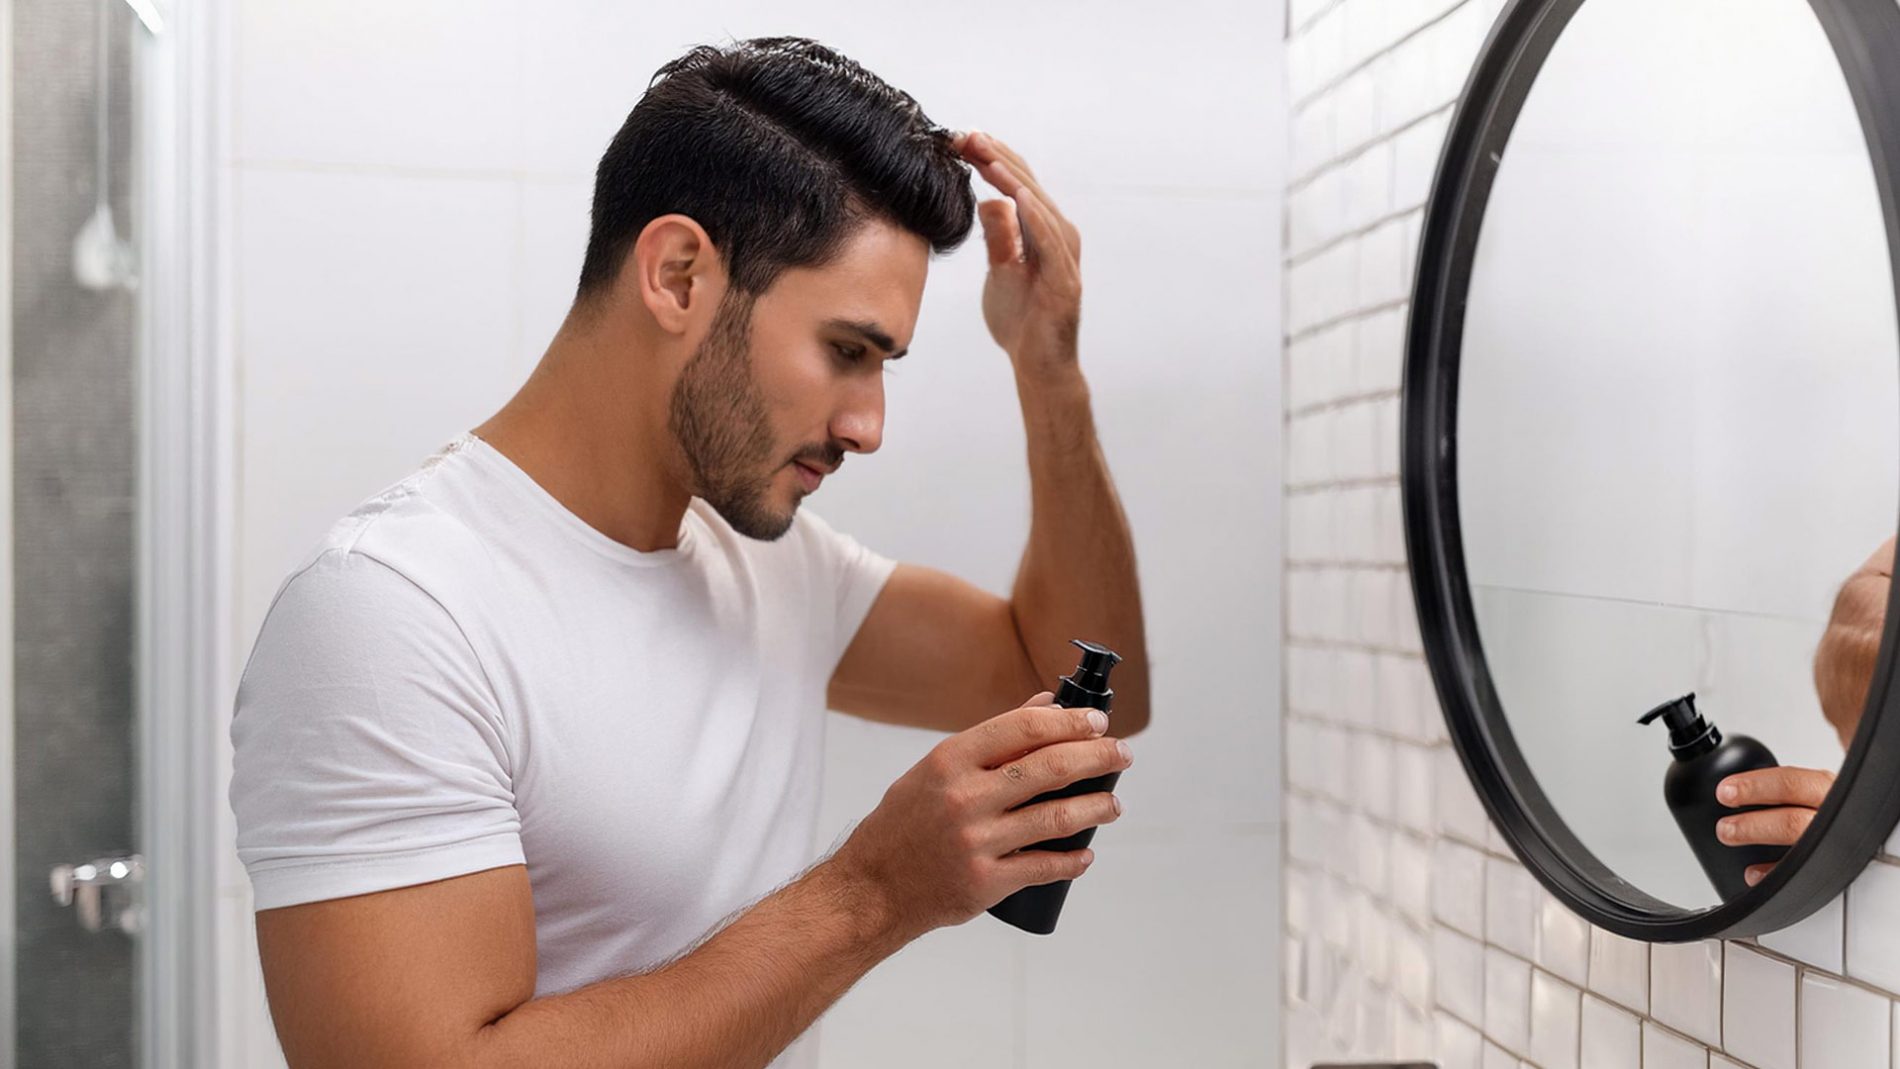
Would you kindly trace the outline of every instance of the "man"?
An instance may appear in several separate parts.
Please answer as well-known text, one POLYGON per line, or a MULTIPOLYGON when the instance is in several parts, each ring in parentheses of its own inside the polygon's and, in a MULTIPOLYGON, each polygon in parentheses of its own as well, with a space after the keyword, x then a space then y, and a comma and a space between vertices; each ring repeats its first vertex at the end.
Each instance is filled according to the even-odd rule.
POLYGON ((499 413, 343 520, 279 591, 247 665, 232 729, 240 852, 257 891, 259 946, 276 1028, 293 1067, 758 1067, 772 1061, 860 976, 919 934, 969 919, 1021 887, 1081 876, 1091 855, 1018 848, 1115 819, 1121 807, 1107 792, 1017 808, 1040 792, 1131 763, 1099 712, 1053 708, 1042 684, 1074 666, 1071 637, 1098 639, 1122 652, 1114 726, 1124 736, 1148 723, 1147 671, 1132 542, 1097 443, 1076 352, 1080 241, 1019 156, 993 138, 935 128, 912 100, 837 53, 800 38, 698 48, 662 68, 599 164, 589 245, 575 305, 531 377, 499 413), (882 558, 798 506, 848 454, 875 452, 882 436, 883 362, 903 356, 915 328, 929 257, 963 242, 977 213, 990 257, 982 311, 1014 367, 1027 433, 1034 513, 1029 542, 1008 601, 945 574, 882 558), (896 783, 835 851, 810 868, 825 706, 867 718, 954 731, 896 783), (970 165, 1007 197, 974 205, 970 165))

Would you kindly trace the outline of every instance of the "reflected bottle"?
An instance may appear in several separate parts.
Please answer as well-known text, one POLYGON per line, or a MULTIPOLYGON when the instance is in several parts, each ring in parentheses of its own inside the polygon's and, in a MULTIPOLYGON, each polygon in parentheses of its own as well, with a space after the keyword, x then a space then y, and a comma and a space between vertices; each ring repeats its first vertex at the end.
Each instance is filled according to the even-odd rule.
MULTIPOLYGON (((1109 648, 1077 639, 1071 642, 1083 651, 1080 663, 1071 675, 1062 677, 1053 704, 1067 708, 1092 708, 1110 714, 1114 691, 1108 687, 1108 673, 1122 658, 1109 648)), ((987 910, 999 919, 1032 934, 1051 934, 1055 928, 1072 881, 1064 880, 1021 888, 987 910)), ((1037 795, 1015 809, 1054 799, 1112 790, 1121 775, 1118 771, 1086 779, 1037 795)), ((1067 852, 1088 847, 1097 828, 1090 827, 1065 837, 1033 843, 1021 849, 1067 852)))
POLYGON ((1657 706, 1637 721, 1645 725, 1661 717, 1668 728, 1670 750, 1674 759, 1664 777, 1664 799, 1697 859, 1723 901, 1731 900, 1748 889, 1744 871, 1750 866, 1780 861, 1789 847, 1767 845, 1729 846, 1718 839, 1715 824, 1724 817, 1769 806, 1728 807, 1717 801, 1716 787, 1724 778, 1737 773, 1778 765, 1772 751, 1753 737, 1737 734, 1727 738, 1698 712, 1693 693, 1657 706))

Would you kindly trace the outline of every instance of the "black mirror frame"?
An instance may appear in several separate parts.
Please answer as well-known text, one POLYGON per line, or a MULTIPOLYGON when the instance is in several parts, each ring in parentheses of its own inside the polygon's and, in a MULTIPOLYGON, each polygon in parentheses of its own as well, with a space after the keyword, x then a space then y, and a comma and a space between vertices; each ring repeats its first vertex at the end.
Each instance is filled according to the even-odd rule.
MULTIPOLYGON (((1424 650, 1452 742, 1490 818, 1531 873, 1563 904, 1593 924, 1627 937, 1660 943, 1751 936, 1792 925, 1832 901, 1862 872, 1900 819, 1900 715, 1894 656, 1900 619, 1900 585, 1891 593, 1877 665, 1862 721, 1830 793, 1807 832, 1763 882, 1721 905, 1692 910, 1655 899, 1614 874, 1575 837, 1537 783, 1511 733, 1483 656, 1465 570, 1457 491, 1456 414, 1463 320, 1482 218, 1508 138, 1535 78, 1561 33, 1585 0, 1510 0, 1490 33, 1453 115, 1424 217, 1409 314, 1401 405, 1401 481, 1407 553, 1424 650)), ((1900 211, 1894 182, 1900 175, 1900 5, 1891 0, 1809 0, 1843 70, 1869 146, 1887 233, 1900 315, 1900 211)))

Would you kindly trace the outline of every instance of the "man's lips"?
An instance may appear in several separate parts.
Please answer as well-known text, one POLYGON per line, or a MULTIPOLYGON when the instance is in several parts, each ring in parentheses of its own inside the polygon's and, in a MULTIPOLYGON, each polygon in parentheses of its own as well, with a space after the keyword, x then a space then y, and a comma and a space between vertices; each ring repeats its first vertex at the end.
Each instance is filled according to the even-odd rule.
POLYGON ((825 476, 836 470, 835 468, 827 469, 821 468, 803 461, 794 461, 793 465, 801 483, 808 492, 815 491, 821 483, 825 476))

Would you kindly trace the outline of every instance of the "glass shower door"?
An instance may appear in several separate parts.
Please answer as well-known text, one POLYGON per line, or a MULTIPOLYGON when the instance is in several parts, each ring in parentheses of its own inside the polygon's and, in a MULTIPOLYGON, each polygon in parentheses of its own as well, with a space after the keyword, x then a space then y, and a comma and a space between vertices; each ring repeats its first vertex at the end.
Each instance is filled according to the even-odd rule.
POLYGON ((13 651, 0 668, 0 778, 0 833, 11 865, 0 916, 9 942, 0 1010, 8 1019, 0 1065, 101 1067, 138 1065, 144 861, 139 852, 136 635, 138 615, 138 294, 133 54, 139 22, 124 0, 0 0, 8 152, 5 183, 5 403, 0 409, 0 643, 13 651))

